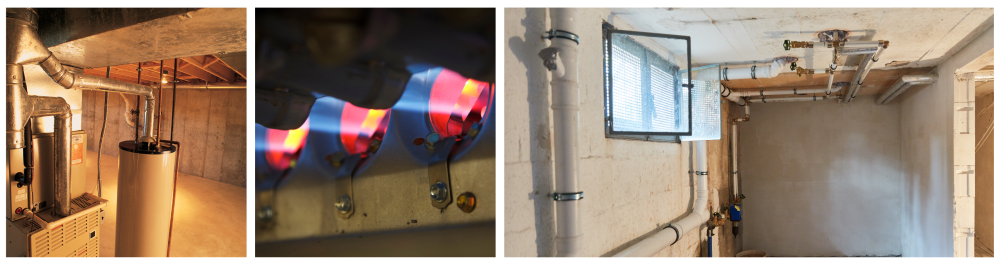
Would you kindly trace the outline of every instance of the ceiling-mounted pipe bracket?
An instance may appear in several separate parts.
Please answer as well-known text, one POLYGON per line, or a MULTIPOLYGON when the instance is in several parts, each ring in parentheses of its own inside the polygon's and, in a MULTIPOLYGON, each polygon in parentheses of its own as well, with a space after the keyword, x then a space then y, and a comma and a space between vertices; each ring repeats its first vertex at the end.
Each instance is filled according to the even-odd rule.
POLYGON ((545 39, 561 38, 573 41, 578 44, 579 44, 579 36, 573 33, 567 31, 552 29, 548 30, 550 31, 544 32, 547 33, 543 35, 542 38, 545 39))
POLYGON ((583 192, 581 191, 582 192, 572 193, 552 193, 551 197, 556 201, 567 201, 580 200, 584 198, 583 196, 583 192))

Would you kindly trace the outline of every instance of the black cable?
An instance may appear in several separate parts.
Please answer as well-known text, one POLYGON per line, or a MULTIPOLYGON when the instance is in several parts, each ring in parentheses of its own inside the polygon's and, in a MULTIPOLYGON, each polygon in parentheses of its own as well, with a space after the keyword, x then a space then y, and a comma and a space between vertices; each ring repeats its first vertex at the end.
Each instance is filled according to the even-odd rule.
MULTIPOLYGON (((108 109, 109 92, 105 92, 104 105, 103 123, 99 139, 99 143, 97 165, 98 166, 97 173, 97 181, 98 179, 97 188, 98 192, 97 196, 100 197, 102 196, 101 170, 101 159, 103 146, 103 142, 106 130, 108 109)), ((106 78, 110 78, 110 67, 111 66, 107 67, 106 78)))

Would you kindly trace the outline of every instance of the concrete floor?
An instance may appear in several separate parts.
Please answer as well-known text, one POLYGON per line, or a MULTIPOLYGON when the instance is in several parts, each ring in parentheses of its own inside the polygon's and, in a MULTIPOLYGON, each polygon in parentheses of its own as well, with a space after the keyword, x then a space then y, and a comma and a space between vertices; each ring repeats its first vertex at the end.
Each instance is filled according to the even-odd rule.
MULTIPOLYGON (((245 188, 181 173, 178 178, 176 205, 169 257, 246 257, 246 226, 247 220, 246 205, 247 201, 245 188)), ((101 226, 100 257, 114 257, 115 245, 118 172, 118 158, 103 154, 102 165, 103 198, 109 200, 109 204, 105 211, 105 221, 101 226)), ((88 150, 87 163, 87 191, 96 194, 97 174, 97 153, 88 150)))

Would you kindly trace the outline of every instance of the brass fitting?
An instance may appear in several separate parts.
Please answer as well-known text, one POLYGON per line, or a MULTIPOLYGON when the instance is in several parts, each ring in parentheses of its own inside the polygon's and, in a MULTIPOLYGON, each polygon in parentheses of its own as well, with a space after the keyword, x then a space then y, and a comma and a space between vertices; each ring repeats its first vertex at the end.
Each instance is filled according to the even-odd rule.
POLYGON ((799 67, 800 68, 796 68, 796 73, 800 76, 804 74, 813 74, 816 72, 812 69, 808 69, 799 67))
POLYGON ((791 48, 813 48, 813 44, 812 42, 798 41, 792 41, 788 43, 791 48))

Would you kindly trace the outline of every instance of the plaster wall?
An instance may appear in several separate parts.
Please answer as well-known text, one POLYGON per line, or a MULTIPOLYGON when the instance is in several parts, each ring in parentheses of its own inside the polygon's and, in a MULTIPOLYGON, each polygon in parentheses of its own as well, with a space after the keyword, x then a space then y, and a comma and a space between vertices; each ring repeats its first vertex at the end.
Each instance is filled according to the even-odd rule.
POLYGON ((875 96, 863 96, 848 104, 835 101, 764 103, 751 104, 752 119, 740 128, 740 159, 743 193, 747 198, 743 201, 744 213, 745 249, 763 250, 770 256, 899 256, 901 251, 899 218, 900 214, 902 173, 900 148, 899 105, 874 105, 875 96))
MULTIPOLYGON (((609 256, 617 253, 667 224, 683 217, 693 205, 694 176, 686 172, 693 166, 691 143, 669 143, 606 138, 604 134, 603 63, 601 36, 602 22, 606 21, 620 29, 634 29, 604 9, 580 9, 578 16, 580 43, 578 47, 580 100, 578 152, 578 170, 579 186, 586 196, 580 203, 579 224, 583 232, 581 254, 585 256, 609 256)), ((549 44, 539 37, 549 28, 549 11, 544 9, 506 8, 504 24, 504 121, 505 127, 504 150, 504 256, 556 256, 554 239, 556 231, 554 201, 548 197, 554 187, 551 99, 548 87, 550 77, 537 54, 549 44)), ((715 188, 728 206, 731 180, 728 170, 728 140, 708 141, 709 153, 710 191, 715 188)), ((703 256, 705 228, 685 234, 676 244, 661 251, 657 256, 703 256)), ((728 226, 718 231, 714 241, 720 241, 721 256, 733 256, 735 241, 728 226)), ((728 104, 723 104, 723 120, 727 120, 728 104)), ((728 139, 728 126, 724 126, 723 139, 728 139)), ((711 197, 710 204, 718 199, 711 197)))
POLYGON ((902 158, 904 171, 902 215, 902 256, 966 256, 967 232, 974 227, 974 202, 974 180, 974 131, 970 132, 968 124, 975 124, 975 119, 968 114, 974 108, 974 100, 968 100, 971 91, 960 87, 955 77, 956 71, 993 49, 994 28, 990 27, 951 57, 939 64, 933 72, 938 75, 938 81, 934 84, 912 87, 902 94, 891 104, 901 104, 901 122, 902 158))

